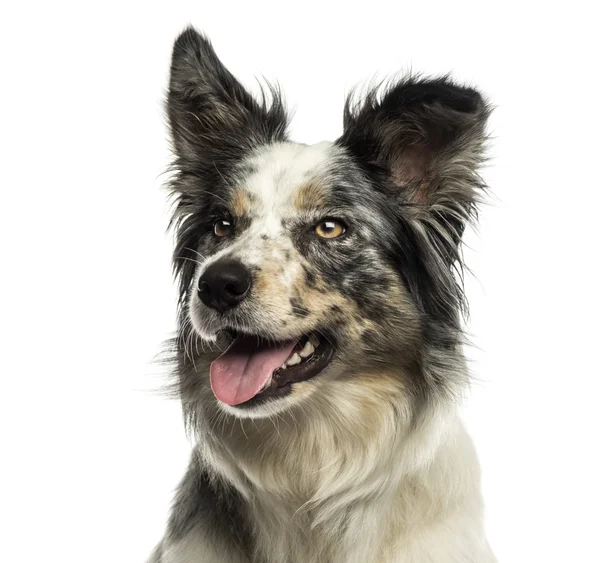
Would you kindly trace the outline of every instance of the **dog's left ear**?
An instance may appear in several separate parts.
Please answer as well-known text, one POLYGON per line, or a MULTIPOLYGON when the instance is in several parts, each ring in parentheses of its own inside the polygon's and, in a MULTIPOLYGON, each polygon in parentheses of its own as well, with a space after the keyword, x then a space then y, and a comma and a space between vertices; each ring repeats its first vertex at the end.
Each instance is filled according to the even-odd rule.
POLYGON ((388 188, 393 196, 399 199, 415 217, 430 216, 432 212, 453 228, 452 236, 460 238, 466 222, 475 212, 475 205, 483 184, 476 172, 482 161, 485 139, 485 125, 491 109, 474 89, 458 86, 447 78, 429 80, 409 78, 386 89, 382 94, 378 89, 369 93, 363 103, 355 106, 350 99, 346 105, 344 116, 344 132, 338 143, 346 148, 372 177, 376 185, 388 188))

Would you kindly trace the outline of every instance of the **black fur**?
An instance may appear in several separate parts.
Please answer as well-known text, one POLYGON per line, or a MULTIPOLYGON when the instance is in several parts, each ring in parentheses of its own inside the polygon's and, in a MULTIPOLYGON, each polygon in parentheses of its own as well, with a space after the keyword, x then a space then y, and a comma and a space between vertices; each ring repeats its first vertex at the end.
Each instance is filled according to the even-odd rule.
POLYGON ((230 486, 224 483, 218 476, 211 475, 193 455, 186 474, 182 480, 172 507, 173 516, 169 522, 167 532, 169 540, 174 541, 182 538, 196 525, 201 523, 205 530, 213 530, 213 541, 218 542, 226 533, 227 537, 227 548, 236 549, 247 548, 250 542, 250 531, 243 515, 245 504, 237 492, 230 486), (211 516, 210 522, 205 518, 210 512, 211 516))

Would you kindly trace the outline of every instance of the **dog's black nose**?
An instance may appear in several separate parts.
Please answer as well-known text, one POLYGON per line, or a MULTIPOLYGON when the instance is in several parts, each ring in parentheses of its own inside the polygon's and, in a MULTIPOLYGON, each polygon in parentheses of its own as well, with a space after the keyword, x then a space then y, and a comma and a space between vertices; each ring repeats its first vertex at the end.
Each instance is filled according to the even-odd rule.
POLYGON ((198 284, 198 294, 200 298, 205 305, 222 313, 240 303, 248 293, 250 289, 252 280, 250 273, 241 263, 231 260, 218 260, 206 268, 206 269, 199 279, 198 284))

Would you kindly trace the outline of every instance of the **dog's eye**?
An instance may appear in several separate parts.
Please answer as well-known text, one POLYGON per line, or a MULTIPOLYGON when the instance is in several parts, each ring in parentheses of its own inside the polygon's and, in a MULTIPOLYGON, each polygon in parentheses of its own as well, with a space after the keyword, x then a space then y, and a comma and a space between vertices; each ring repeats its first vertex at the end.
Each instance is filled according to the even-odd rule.
POLYGON ((220 219, 214 222, 214 234, 219 237, 225 237, 230 235, 232 231, 233 227, 231 222, 224 219, 220 219))
POLYGON ((343 235, 346 231, 346 226, 342 223, 336 220, 332 219, 325 219, 316 225, 315 230, 316 235, 322 238, 331 239, 339 237, 343 235))

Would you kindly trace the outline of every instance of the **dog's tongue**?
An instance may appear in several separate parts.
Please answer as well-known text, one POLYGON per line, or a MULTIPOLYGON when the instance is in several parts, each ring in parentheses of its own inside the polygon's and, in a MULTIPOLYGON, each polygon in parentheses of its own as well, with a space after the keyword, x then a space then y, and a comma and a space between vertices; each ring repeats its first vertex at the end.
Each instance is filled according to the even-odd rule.
POLYGON ((275 345, 267 344, 260 345, 256 338, 238 336, 226 352, 212 362, 210 369, 210 377, 212 389, 216 397, 221 401, 229 405, 235 405, 249 400, 259 392, 269 379, 274 371, 282 365, 289 356, 297 343, 293 341, 275 345))

